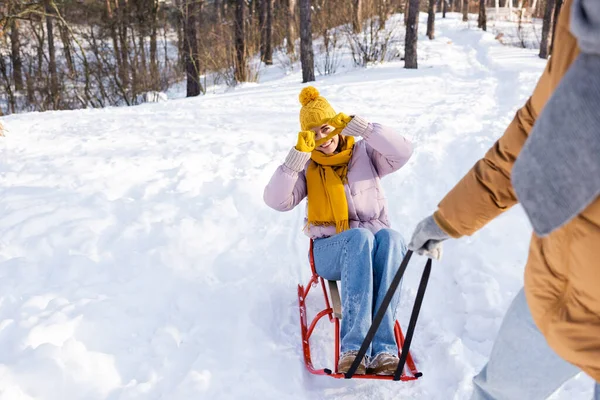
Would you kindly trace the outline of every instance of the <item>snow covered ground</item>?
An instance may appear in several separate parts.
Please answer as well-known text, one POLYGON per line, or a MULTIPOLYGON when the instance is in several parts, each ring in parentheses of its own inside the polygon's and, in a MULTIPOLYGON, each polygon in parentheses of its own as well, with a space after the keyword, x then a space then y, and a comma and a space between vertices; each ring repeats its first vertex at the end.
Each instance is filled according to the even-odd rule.
MULTIPOLYGON (((295 286, 308 280, 307 239, 301 232, 303 208, 280 214, 263 205, 263 188, 296 139, 300 72, 285 75, 273 65, 271 78, 225 93, 126 108, 23 114, 2 118, 10 131, 0 142, 0 400, 41 399, 338 399, 467 399, 471 389, 471 378, 485 362, 504 313, 521 284, 530 228, 520 207, 509 211, 473 237, 446 243, 444 260, 435 264, 412 348, 424 378, 408 383, 336 380, 308 375, 303 366, 295 286)), ((533 51, 499 45, 493 34, 470 30, 456 18, 436 21, 437 40, 427 41, 420 26, 420 70, 404 70, 401 61, 320 78, 315 84, 336 109, 391 126, 414 142, 415 154, 406 167, 384 180, 393 226, 408 238, 417 222, 433 211, 440 199, 503 132, 517 108, 525 102, 545 64, 533 51)), ((406 326, 424 259, 416 258, 406 276, 399 319, 406 326)), ((330 366, 333 342, 328 321, 322 322, 313 345, 316 363, 330 366)), ((593 381, 582 374, 559 390, 554 399, 590 399, 593 381)), ((313 297, 309 313, 318 309, 320 297, 313 297)))

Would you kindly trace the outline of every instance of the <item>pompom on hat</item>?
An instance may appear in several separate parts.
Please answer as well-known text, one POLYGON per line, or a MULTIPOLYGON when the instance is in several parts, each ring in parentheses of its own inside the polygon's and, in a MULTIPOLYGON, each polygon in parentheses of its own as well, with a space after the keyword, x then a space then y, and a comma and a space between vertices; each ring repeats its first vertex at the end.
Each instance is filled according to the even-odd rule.
POLYGON ((299 117, 301 128, 303 130, 308 130, 326 123, 337 114, 335 111, 326 99, 320 95, 318 90, 312 86, 303 88, 299 95, 299 100, 302 105, 299 117))

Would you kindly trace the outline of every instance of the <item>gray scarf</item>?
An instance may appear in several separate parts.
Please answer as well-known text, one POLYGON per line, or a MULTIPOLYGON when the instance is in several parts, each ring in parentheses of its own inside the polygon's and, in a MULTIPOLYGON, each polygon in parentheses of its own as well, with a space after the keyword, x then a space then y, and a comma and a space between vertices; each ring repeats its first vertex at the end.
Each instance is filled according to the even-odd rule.
POLYGON ((596 0, 575 0, 571 10, 571 32, 577 37, 579 46, 582 52, 590 54, 600 55, 600 1, 596 0))
POLYGON ((514 165, 511 178, 518 198, 538 235, 545 236, 568 222, 582 211, 600 195, 600 0, 575 0, 572 6, 570 23, 572 32, 577 39, 581 52, 564 76, 543 109, 514 165))

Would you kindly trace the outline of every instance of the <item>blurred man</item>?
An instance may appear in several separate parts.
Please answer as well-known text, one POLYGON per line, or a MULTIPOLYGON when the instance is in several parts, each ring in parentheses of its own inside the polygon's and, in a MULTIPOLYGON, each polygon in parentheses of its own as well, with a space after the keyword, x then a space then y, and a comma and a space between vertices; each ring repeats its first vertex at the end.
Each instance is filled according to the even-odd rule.
POLYGON ((518 293, 505 316, 487 364, 474 379, 473 399, 516 400, 542 400, 548 397, 566 381, 582 370, 596 380, 595 399, 600 400, 600 86, 600 0, 567 0, 563 6, 557 23, 552 56, 531 97, 518 112, 504 134, 440 203, 437 211, 417 226, 409 248, 433 258, 440 258, 443 240, 471 234, 520 201, 534 228, 525 275, 524 289, 518 293))

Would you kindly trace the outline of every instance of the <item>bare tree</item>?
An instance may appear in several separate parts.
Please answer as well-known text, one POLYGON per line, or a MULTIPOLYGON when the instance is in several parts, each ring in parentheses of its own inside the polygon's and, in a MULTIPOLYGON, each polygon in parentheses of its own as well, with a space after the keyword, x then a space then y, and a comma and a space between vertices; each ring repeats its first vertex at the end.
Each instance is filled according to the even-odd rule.
POLYGON ((259 9, 260 48, 261 60, 267 65, 272 65, 273 51, 272 36, 273 38, 273 0, 260 0, 259 9))
MULTIPOLYGON (((8 74, 7 67, 4 59, 4 55, 0 54, 0 75, 3 79, 3 86, 8 98, 8 103, 10 108, 10 112, 14 113, 16 110, 16 101, 15 96, 10 84, 10 78, 8 74)), ((2 133, 2 126, 0 122, 0 136, 2 133)), ((3 115, 0 107, 0 116, 3 115)))
POLYGON ((405 68, 410 69, 418 69, 417 56, 418 23, 419 7, 419 0, 409 0, 408 19, 406 27, 405 46, 405 68))
POLYGON ((197 30, 198 4, 197 0, 188 0, 184 6, 184 29, 185 33, 184 38, 184 47, 185 67, 187 79, 186 96, 189 97, 198 96, 201 92, 201 87, 199 77, 198 48, 197 35, 197 30))
POLYGON ((463 16, 462 20, 466 22, 467 21, 468 21, 469 2, 469 1, 470 0, 462 0, 462 12, 463 16))
POLYGON ((261 61, 265 61, 266 47, 266 30, 267 8, 267 4, 268 0, 254 0, 253 2, 257 5, 258 9, 258 25, 260 33, 259 38, 259 48, 261 61))
POLYGON ((441 0, 442 2, 442 18, 446 18, 447 6, 447 0, 441 0))
POLYGON ((309 82, 315 80, 314 69, 314 56, 312 44, 311 4, 311 0, 300 0, 300 24, 301 46, 301 60, 303 75, 303 83, 309 82))
POLYGON ((71 76, 74 76, 76 71, 71 48, 71 45, 68 28, 61 23, 58 28, 63 46, 63 51, 69 72, 71 76))
POLYGON ((223 4, 224 0, 214 0, 213 4, 214 8, 215 20, 217 24, 220 24, 223 18, 223 4))
POLYGON ((158 0, 152 0, 151 16, 150 39, 150 65, 151 87, 155 90, 160 90, 159 74, 157 54, 157 41, 158 19, 158 0))
POLYGON ((119 37, 121 57, 121 68, 120 72, 121 84, 125 87, 129 86, 130 83, 129 74, 132 71, 130 67, 129 56, 130 51, 127 40, 127 35, 128 25, 126 9, 127 3, 123 4, 120 4, 120 0, 115 0, 116 8, 118 12, 117 33, 118 37, 119 37))
POLYGON ((294 44, 296 37, 296 31, 295 18, 296 14, 295 10, 296 6, 296 0, 286 0, 286 32, 287 52, 291 54, 295 52, 294 44))
POLYGON ((118 67, 121 72, 122 68, 122 61, 121 54, 119 50, 119 46, 117 33, 116 26, 116 20, 115 20, 112 8, 112 0, 106 0, 106 10, 109 23, 109 28, 113 46, 115 57, 118 67))
POLYGON ((430 40, 434 39, 435 35, 435 16, 436 0, 429 0, 428 9, 427 30, 426 34, 430 40))
POLYGON ((46 24, 48 44, 49 63, 48 65, 50 76, 50 91, 51 101, 54 109, 58 108, 59 96, 60 95, 59 90, 56 62, 56 55, 53 30, 53 19, 52 15, 53 13, 51 0, 46 0, 45 4, 46 18, 46 24))
POLYGON ((264 61, 266 65, 273 65, 273 0, 264 0, 267 4, 266 22, 265 43, 265 50, 264 61))
POLYGON ((20 45, 20 37, 18 21, 14 17, 11 21, 11 30, 10 34, 11 44, 11 61, 13 68, 13 79, 16 91, 23 90, 23 82, 22 63, 20 45))
MULTIPOLYGON (((0 73, 0 96, 11 113, 29 110, 68 109, 114 105, 132 105, 150 99, 138 95, 151 88, 146 59, 147 51, 145 41, 151 33, 153 5, 159 8, 171 9, 171 17, 167 12, 161 15, 166 26, 174 24, 175 6, 171 3, 159 3, 155 0, 100 0, 95 3, 48 0, 11 0, 9 4, 13 10, 8 10, 0 0, 0 33, 10 37, 10 46, 4 38, 0 42, 0 56, 6 76, 0 73), (75 33, 69 24, 69 20, 78 25, 75 33), (11 94, 5 87, 11 88, 11 94)), ((165 66, 161 71, 156 60, 156 87, 167 86, 174 82, 176 73, 165 49, 165 66)), ((158 42, 151 46, 152 59, 158 59, 158 42)), ((154 29, 157 37, 159 28, 154 29)))
POLYGON ((362 24, 363 16, 362 12, 363 4, 363 0, 352 0, 353 12, 352 24, 354 33, 360 33, 362 30, 362 24))
MULTIPOLYGON (((266 64, 270 62, 278 45, 287 45, 290 64, 296 61, 295 41, 300 37, 304 82, 315 80, 314 69, 322 63, 313 53, 312 34, 324 35, 323 46, 329 53, 325 60, 325 73, 331 73, 339 61, 339 26, 345 26, 350 32, 356 25, 362 28, 357 37, 367 40, 377 58, 368 55, 364 60, 384 61, 389 39, 385 25, 391 11, 401 9, 406 0, 302 0, 302 31, 297 17, 299 0, 157 0, 0 0, 0 28, 3 34, 0 44, 0 56, 3 70, 0 76, 0 94, 3 111, 18 112, 26 110, 66 109, 138 104, 149 99, 146 93, 160 90, 185 77, 188 83, 186 94, 193 97, 205 91, 203 73, 229 85, 238 82, 255 80, 258 71, 248 57, 259 53, 259 18, 262 10, 258 5, 264 4, 262 25, 264 29, 262 56, 266 64), (5 17, 7 5, 17 7, 18 16, 13 19, 5 17), (201 4, 209 7, 200 14, 201 4)), ((418 5, 413 12, 413 34, 417 27, 418 5)), ((410 46, 407 50, 407 65, 411 61, 410 46)), ((389 45, 394 57, 397 53, 395 46, 389 45)), ((437 7, 450 7, 449 2, 437 7)))
POLYGON ((542 7, 543 3, 542 1, 534 0, 534 4, 532 7, 534 10, 534 16, 538 18, 540 18, 542 15, 542 7))
POLYGON ((485 0, 479 0, 479 8, 478 23, 478 27, 482 29, 483 31, 487 31, 487 24, 486 7, 485 0))
POLYGON ((550 40, 549 36, 551 31, 553 13, 555 5, 555 0, 546 0, 546 4, 544 14, 540 47, 539 57, 544 59, 548 58, 550 51, 550 40))
POLYGON ((246 57, 245 26, 245 0, 236 0, 235 17, 235 52, 236 56, 235 61, 235 80, 238 82, 243 82, 247 81, 248 75, 246 57))

